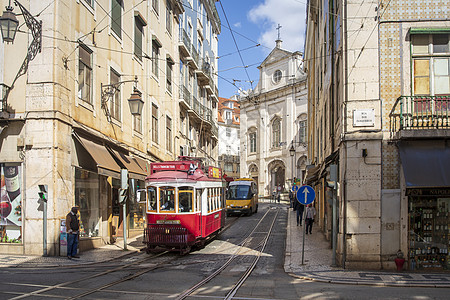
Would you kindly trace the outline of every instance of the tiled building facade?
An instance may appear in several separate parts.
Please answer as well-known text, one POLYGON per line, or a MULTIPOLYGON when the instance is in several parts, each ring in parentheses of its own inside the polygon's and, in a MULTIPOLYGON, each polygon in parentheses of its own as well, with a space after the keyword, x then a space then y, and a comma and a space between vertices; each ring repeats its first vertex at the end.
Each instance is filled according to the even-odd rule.
POLYGON ((319 224, 326 233, 332 245, 336 264, 348 267, 393 268, 395 255, 400 249, 406 257, 405 269, 447 270, 449 266, 448 250, 450 218, 450 179, 447 171, 450 166, 449 152, 450 146, 446 138, 449 134, 449 114, 450 74, 449 70, 450 36, 449 1, 374 1, 361 3, 316 0, 309 1, 305 58, 308 76, 309 112, 309 156, 312 162, 306 182, 315 188, 318 196, 315 204, 319 211, 319 224))

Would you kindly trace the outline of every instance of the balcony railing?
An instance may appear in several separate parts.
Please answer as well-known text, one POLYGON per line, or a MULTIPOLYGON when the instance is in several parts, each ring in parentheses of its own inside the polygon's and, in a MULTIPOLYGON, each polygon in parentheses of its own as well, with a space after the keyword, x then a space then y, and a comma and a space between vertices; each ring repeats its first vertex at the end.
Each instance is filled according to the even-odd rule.
POLYGON ((180 93, 181 97, 180 98, 184 100, 185 103, 189 106, 191 106, 191 95, 187 87, 183 85, 181 85, 180 88, 180 93))
POLYGON ((191 49, 191 41, 188 35, 184 29, 180 28, 180 36, 182 40, 183 44, 185 47, 188 53, 187 53, 189 56, 191 49))
POLYGON ((191 52, 192 52, 192 56, 194 61, 197 66, 199 65, 199 55, 197 51, 194 47, 192 47, 191 52))
POLYGON ((400 96, 396 101, 390 113, 390 122, 391 134, 400 130, 440 129, 450 129, 450 96, 400 96))
POLYGON ((6 112, 7 110, 7 96, 6 98, 8 91, 9 93, 10 87, 2 83, 0 83, 0 112, 6 112))

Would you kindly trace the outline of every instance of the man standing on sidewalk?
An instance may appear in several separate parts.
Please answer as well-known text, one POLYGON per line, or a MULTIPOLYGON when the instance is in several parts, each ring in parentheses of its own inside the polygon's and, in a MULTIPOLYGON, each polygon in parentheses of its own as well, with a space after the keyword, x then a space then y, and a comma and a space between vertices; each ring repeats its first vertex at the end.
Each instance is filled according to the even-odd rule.
POLYGON ((306 209, 305 223, 306 225, 306 234, 312 234, 312 227, 316 213, 316 211, 312 204, 308 204, 307 208, 306 209))
POLYGON ((78 242, 79 226, 79 222, 77 214, 78 212, 78 207, 74 206, 76 207, 72 207, 71 211, 67 214, 66 219, 67 241, 67 255, 68 259, 76 258, 80 258, 77 254, 78 242))

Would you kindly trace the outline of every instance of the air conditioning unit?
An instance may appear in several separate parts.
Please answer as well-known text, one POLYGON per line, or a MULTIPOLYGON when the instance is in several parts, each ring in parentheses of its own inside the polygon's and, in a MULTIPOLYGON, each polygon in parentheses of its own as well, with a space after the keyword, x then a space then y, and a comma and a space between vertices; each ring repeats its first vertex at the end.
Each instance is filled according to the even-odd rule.
POLYGON ((189 156, 189 146, 187 145, 183 145, 181 146, 182 150, 182 156, 189 156))

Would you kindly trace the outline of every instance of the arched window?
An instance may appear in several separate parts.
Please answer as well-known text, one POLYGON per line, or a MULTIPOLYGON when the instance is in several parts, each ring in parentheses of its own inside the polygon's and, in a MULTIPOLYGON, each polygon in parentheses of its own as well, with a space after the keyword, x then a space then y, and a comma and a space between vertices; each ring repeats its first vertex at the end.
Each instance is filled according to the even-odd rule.
POLYGON ((281 139, 280 141, 281 133, 281 122, 278 118, 274 120, 272 124, 272 147, 275 148, 280 146, 281 139))
POLYGON ((257 142, 256 138, 257 138, 256 134, 256 130, 254 128, 249 130, 249 152, 252 153, 256 153, 257 151, 257 142))

